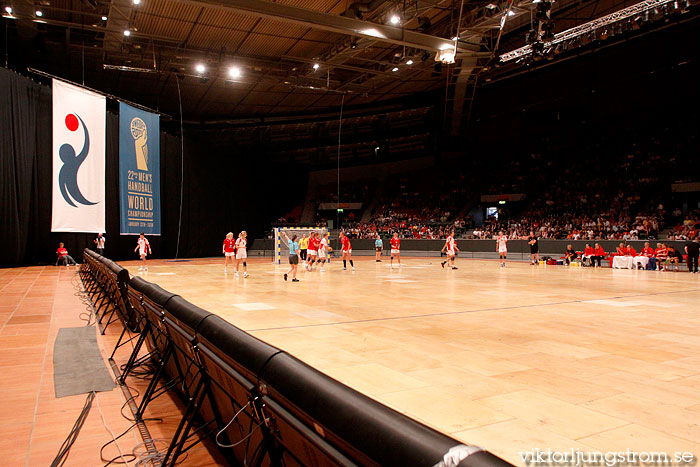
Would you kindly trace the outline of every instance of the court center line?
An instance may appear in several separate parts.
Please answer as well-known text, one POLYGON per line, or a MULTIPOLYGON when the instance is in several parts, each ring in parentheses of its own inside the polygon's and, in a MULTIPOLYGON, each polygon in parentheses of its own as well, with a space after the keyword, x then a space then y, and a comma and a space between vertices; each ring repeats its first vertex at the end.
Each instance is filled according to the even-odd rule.
POLYGON ((327 323, 319 323, 302 325, 249 329, 243 329, 247 332, 251 332, 273 330, 285 330, 329 326, 372 322, 409 319, 428 317, 444 316, 480 312, 510 310, 515 309, 561 305, 588 302, 592 300, 611 300, 661 295, 676 294, 692 292, 699 292, 700 288, 684 290, 664 292, 649 293, 621 296, 605 297, 593 299, 585 299, 537 304, 480 309, 412 315, 354 320, 342 321, 327 323))

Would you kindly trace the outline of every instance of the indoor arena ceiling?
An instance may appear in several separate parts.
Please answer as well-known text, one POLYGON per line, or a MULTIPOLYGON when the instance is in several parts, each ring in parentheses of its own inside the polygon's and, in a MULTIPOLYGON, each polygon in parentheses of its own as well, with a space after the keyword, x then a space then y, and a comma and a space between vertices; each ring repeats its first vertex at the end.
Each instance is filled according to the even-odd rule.
MULTIPOLYGON (((19 70, 30 68, 47 72, 158 110, 174 117, 179 117, 178 94, 186 121, 233 120, 337 111, 342 98, 346 106, 378 104, 445 87, 446 80, 463 66, 475 71, 492 61, 501 19, 509 3, 495 0, 419 0, 393 1, 371 0, 191 0, 181 1, 159 0, 16 0, 2 2, 13 10, 3 16, 10 35, 10 66, 19 70), (459 30, 457 61, 455 65, 441 65, 436 58, 459 30), (400 19, 397 25, 390 23, 394 14, 400 19), (237 68, 239 75, 231 76, 231 68, 237 68)), ((635 2, 607 0, 558 0, 551 9, 557 32, 623 7, 635 2)), ((533 0, 525 0, 512 3, 512 15, 507 16, 498 52, 521 46, 532 22, 533 0)))

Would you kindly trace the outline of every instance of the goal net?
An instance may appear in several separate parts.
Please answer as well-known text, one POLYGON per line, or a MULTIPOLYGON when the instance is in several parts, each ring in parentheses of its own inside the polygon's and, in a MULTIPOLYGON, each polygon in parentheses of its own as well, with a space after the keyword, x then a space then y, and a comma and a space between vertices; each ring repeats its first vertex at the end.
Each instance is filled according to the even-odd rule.
POLYGON ((318 232, 322 236, 329 230, 324 227, 281 227, 279 228, 274 228, 273 238, 274 246, 273 262, 280 264, 282 259, 286 259, 289 255, 289 246, 286 240, 281 233, 284 231, 291 240, 293 235, 297 235, 297 241, 300 241, 303 235, 308 239, 312 232, 318 232))

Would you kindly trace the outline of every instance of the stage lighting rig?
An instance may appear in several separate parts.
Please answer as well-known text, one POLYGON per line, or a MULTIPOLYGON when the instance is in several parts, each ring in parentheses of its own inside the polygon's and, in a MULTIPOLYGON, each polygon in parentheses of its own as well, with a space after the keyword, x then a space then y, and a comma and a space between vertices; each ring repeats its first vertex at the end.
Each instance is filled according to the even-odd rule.
POLYGON ((554 38, 553 30, 554 28, 554 23, 551 18, 552 6, 553 2, 549 1, 541 1, 537 3, 537 10, 535 16, 537 20, 537 32, 536 41, 549 41, 554 38))
MULTIPOLYGON (((538 16, 538 27, 535 31, 540 40, 503 54, 499 58, 499 63, 505 63, 538 53, 542 53, 549 48, 554 48, 559 44, 572 48, 594 40, 594 33, 602 33, 606 27, 612 27, 617 26, 619 31, 638 29, 648 24, 655 11, 660 11, 664 16, 668 16, 675 0, 645 0, 639 3, 622 9, 610 14, 559 33, 551 35, 551 31, 544 27, 540 28, 541 22, 538 16), (543 42, 543 47, 535 46, 536 42, 543 42), (550 39, 545 39, 546 34, 550 39)), ((546 10, 540 13, 540 5, 548 2, 541 0, 537 5, 538 13, 542 18, 546 18, 546 10)), ((679 0, 679 7, 687 5, 685 0, 679 0)))
POLYGON ((534 15, 536 22, 533 29, 530 29, 526 34, 526 42, 531 45, 532 58, 538 60, 545 57, 549 57, 556 50, 554 46, 548 44, 554 37, 554 22, 551 17, 552 7, 553 1, 549 0, 540 0, 533 2, 536 6, 534 15))

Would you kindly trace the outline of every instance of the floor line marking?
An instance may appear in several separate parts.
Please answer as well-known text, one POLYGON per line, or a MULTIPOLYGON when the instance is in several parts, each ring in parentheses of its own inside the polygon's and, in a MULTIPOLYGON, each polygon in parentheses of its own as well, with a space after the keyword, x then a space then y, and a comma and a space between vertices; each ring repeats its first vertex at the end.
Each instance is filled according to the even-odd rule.
MULTIPOLYGON (((372 322, 397 320, 430 317, 455 315, 479 312, 494 311, 499 311, 524 308, 540 307, 588 302, 591 299, 576 300, 559 302, 503 307, 468 310, 449 312, 444 312, 402 316, 354 320, 326 323, 321 323, 301 325, 276 327, 249 329, 243 329, 247 332, 274 330, 296 329, 339 325, 372 322)), ((687 290, 639 294, 624 296, 605 297, 600 300, 610 300, 660 295, 674 294, 700 291, 700 289, 689 289, 687 290)))

